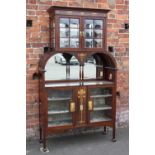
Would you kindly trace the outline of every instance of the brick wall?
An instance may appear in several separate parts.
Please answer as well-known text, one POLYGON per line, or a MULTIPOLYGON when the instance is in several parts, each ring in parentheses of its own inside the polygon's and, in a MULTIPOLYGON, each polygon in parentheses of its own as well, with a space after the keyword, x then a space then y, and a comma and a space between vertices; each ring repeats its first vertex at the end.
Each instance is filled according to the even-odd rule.
POLYGON ((114 54, 117 61, 119 71, 118 72, 118 79, 117 83, 118 87, 117 89, 118 93, 117 100, 117 126, 124 126, 128 125, 128 103, 129 105, 128 96, 128 71, 129 61, 128 57, 129 53, 128 42, 129 37, 128 36, 128 30, 125 29, 125 23, 128 23, 128 6, 129 0, 27 0, 27 20, 32 20, 32 27, 27 27, 27 33, 26 37, 27 45, 26 53, 27 63, 26 67, 27 69, 26 77, 27 85, 26 95, 27 99, 26 107, 27 111, 27 138, 34 137, 38 137, 39 132, 38 127, 39 129, 38 108, 38 80, 33 80, 33 74, 37 71, 38 67, 39 55, 44 53, 42 48, 49 45, 49 40, 48 36, 49 32, 48 26, 49 22, 48 14, 46 10, 52 5, 65 6, 75 6, 88 8, 110 8, 111 10, 108 16, 108 46, 114 46, 114 54))

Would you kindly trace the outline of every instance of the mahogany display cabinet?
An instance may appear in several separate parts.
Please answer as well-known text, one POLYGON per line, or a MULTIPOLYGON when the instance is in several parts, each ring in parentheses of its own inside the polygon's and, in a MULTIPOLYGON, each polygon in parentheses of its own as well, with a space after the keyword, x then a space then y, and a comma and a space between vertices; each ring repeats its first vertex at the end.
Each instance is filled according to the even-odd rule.
POLYGON ((39 90, 40 102, 39 106, 40 126, 40 142, 43 143, 43 151, 47 152, 47 145, 46 143, 48 135, 67 131, 67 130, 84 127, 88 128, 91 127, 104 127, 104 134, 106 131, 106 127, 112 127, 112 140, 116 142, 115 135, 115 125, 116 103, 116 79, 117 65, 115 59, 110 53, 106 51, 106 21, 108 10, 98 9, 92 9, 61 7, 54 6, 48 10, 49 14, 50 40, 50 50, 40 57, 39 70, 40 75, 39 84, 39 90))

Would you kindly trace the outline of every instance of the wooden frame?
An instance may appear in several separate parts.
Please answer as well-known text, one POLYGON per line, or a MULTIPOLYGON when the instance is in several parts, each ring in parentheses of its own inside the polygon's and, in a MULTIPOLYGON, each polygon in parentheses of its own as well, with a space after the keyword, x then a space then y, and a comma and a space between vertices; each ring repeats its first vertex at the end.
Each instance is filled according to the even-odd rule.
MULTIPOLYGON (((54 19, 56 24, 55 26, 56 30, 55 37, 56 44, 55 48, 51 47, 51 50, 40 57, 39 70, 40 79, 39 80, 39 95, 40 99, 39 110, 40 134, 40 142, 43 143, 43 151, 46 152, 47 150, 47 146, 46 142, 49 134, 64 132, 70 129, 78 128, 83 127, 88 127, 104 126, 104 133, 106 130, 106 126, 109 126, 113 128, 112 140, 116 142, 115 135, 115 128, 116 106, 116 90, 117 70, 117 66, 116 61, 112 55, 106 51, 106 17, 109 10, 97 9, 90 9, 62 7, 52 7, 48 10, 50 17, 50 26, 52 21, 52 17, 54 19), (80 22, 80 29, 83 29, 83 21, 88 18, 88 13, 90 14, 89 19, 99 19, 103 18, 104 22, 104 28, 103 32, 104 38, 104 44, 103 48, 99 48, 87 49, 83 48, 83 41, 81 37, 82 44, 79 49, 70 48, 60 49, 58 45, 59 43, 59 29, 58 31, 59 20, 57 20, 61 17, 68 17, 79 18, 80 22), (69 53, 75 55, 79 62, 80 70, 79 74, 80 78, 79 80, 53 80, 45 81, 45 67, 51 57, 58 53, 65 53, 69 53), (48 94, 48 90, 55 91, 53 90, 59 91, 63 91, 70 90, 72 93, 71 101, 72 103, 72 110, 70 110, 70 104, 65 108, 68 108, 68 112, 71 112, 72 118, 72 124, 68 125, 62 125, 48 126, 48 94), (100 89, 100 88, 104 89, 105 88, 109 88, 112 90, 111 95, 111 119, 107 121, 90 122, 90 115, 92 111, 93 113, 94 107, 93 102, 90 98, 90 90, 93 89, 100 89), (98 78, 94 79, 84 79, 83 75, 84 73, 83 67, 87 58, 92 55, 93 55, 96 60, 96 62, 102 66, 101 68, 97 68, 96 77, 102 72, 103 76, 99 80, 98 78)), ((50 30, 50 37, 52 32, 52 27, 50 30)), ((50 38, 50 45, 51 43, 51 36, 50 38)), ((58 93, 59 95, 62 93, 58 93)))

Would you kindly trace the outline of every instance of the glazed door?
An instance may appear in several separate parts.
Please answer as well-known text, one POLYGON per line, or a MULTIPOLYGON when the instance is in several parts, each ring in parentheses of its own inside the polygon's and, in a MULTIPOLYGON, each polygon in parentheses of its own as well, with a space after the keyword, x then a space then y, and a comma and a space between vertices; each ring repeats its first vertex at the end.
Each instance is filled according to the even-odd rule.
POLYGON ((48 127, 57 127, 71 125, 71 127, 74 123, 75 111, 75 109, 74 93, 73 89, 66 88, 60 89, 61 88, 57 89, 49 89, 47 93, 48 95, 48 127))
POLYGON ((83 48, 89 50, 96 50, 103 49, 105 44, 105 20, 102 18, 92 18, 88 17, 90 18, 83 18, 83 25, 82 29, 83 33, 83 48))
POLYGON ((61 51, 62 49, 62 51, 66 50, 68 51, 77 50, 81 48, 80 31, 81 22, 79 17, 65 16, 61 16, 57 18, 58 24, 57 22, 58 27, 56 28, 58 33, 56 34, 58 37, 58 41, 57 48, 61 51))
POLYGON ((107 122, 112 121, 112 115, 113 99, 112 95, 113 89, 108 87, 89 87, 88 90, 88 119, 88 123, 92 123, 107 122))

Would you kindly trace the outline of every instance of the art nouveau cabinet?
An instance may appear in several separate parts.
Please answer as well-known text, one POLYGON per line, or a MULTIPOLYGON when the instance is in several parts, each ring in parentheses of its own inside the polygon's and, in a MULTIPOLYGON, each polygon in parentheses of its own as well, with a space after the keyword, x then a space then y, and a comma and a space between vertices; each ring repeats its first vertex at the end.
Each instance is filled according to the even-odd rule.
POLYGON ((50 50, 42 56, 41 55, 39 67, 40 78, 39 82, 40 108, 40 141, 43 142, 43 150, 46 151, 46 140, 49 134, 53 134, 63 132, 72 129, 84 127, 92 127, 103 126, 106 133, 106 126, 112 127, 113 131, 112 140, 115 141, 115 124, 116 102, 116 62, 112 55, 106 51, 106 22, 107 14, 109 10, 97 9, 69 8, 70 7, 51 7, 48 11, 50 16, 49 21, 50 33, 50 50))

